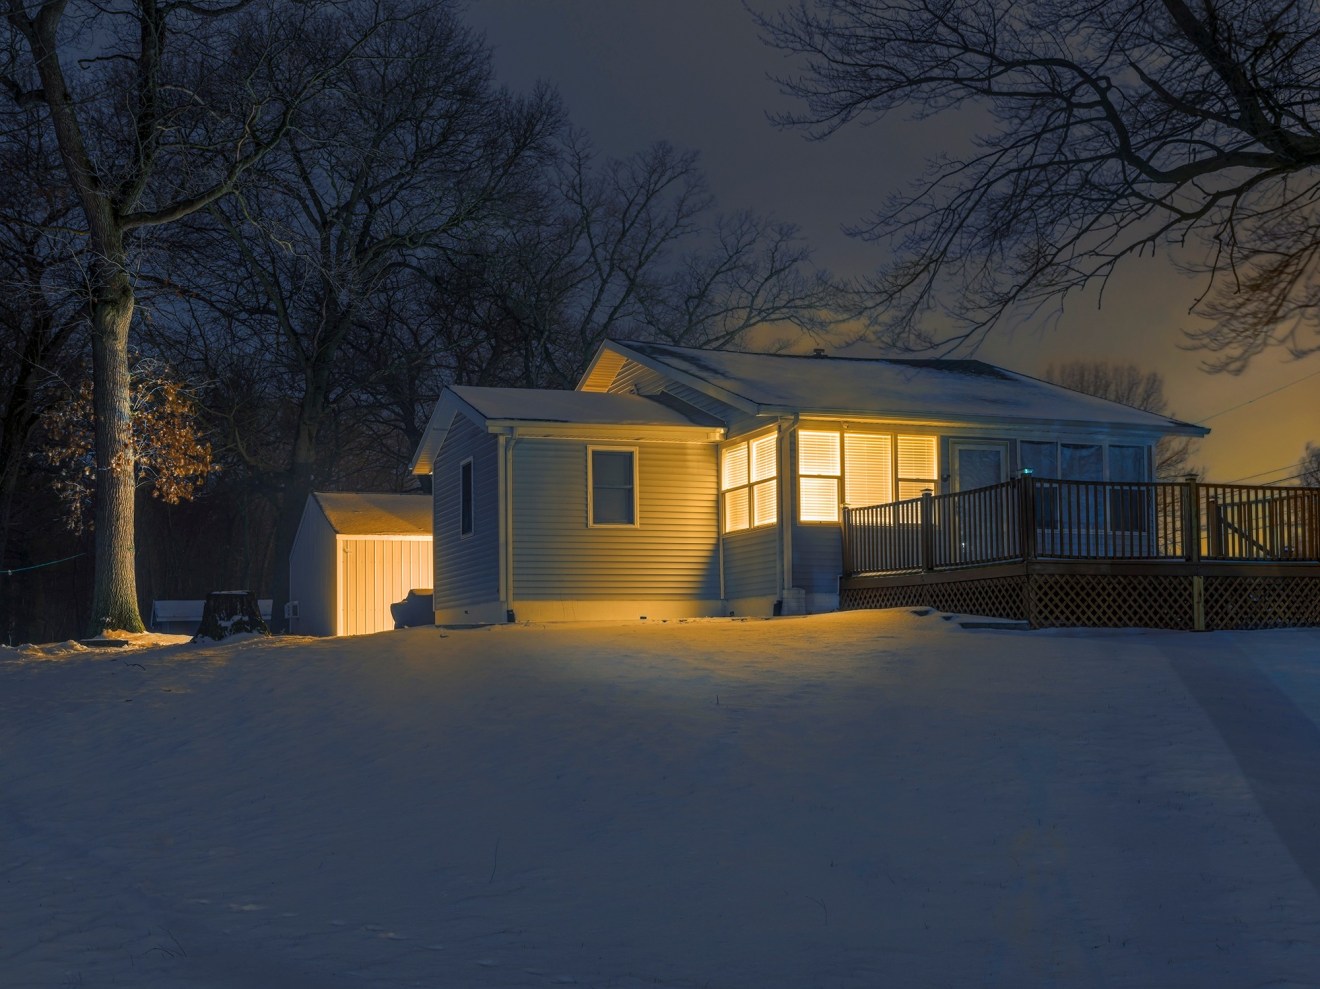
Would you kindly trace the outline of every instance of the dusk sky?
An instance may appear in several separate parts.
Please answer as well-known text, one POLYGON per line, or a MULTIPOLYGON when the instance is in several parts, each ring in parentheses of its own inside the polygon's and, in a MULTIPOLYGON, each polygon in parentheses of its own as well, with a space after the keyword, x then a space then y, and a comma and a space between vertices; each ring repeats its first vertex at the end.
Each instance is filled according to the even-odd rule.
MULTIPOLYGON (((841 228, 864 217, 883 197, 919 176, 927 155, 954 140, 966 123, 943 117, 917 124, 896 120, 873 126, 854 125, 822 142, 810 142, 801 131, 777 129, 767 121, 767 112, 798 109, 768 77, 793 67, 785 55, 762 44, 749 13, 735 0, 474 0, 467 10, 467 21, 487 36, 501 82, 520 91, 543 79, 557 88, 574 124, 588 131, 600 153, 622 157, 661 139, 697 152, 721 210, 748 208, 800 226, 818 263, 841 275, 863 275, 879 261, 882 247, 847 238, 841 228)), ((1056 330, 1044 332, 1032 324, 1001 332, 978 350, 977 357, 1029 373, 1040 374, 1051 363, 1080 357, 1129 362, 1164 373, 1173 414, 1213 429, 1196 459, 1208 468, 1210 480, 1265 482, 1292 474, 1307 440, 1320 441, 1320 356, 1293 362, 1284 351, 1269 352, 1238 377, 1201 371, 1201 355, 1179 348, 1198 284, 1180 276, 1164 258, 1129 261, 1110 282, 1100 309, 1094 296, 1070 300, 1056 330)))

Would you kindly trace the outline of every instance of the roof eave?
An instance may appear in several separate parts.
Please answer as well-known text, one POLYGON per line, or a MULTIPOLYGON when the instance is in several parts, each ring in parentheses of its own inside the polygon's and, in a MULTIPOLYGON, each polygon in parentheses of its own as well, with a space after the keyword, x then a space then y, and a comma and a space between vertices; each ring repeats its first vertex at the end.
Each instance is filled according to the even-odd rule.
POLYGON ((863 421, 898 422, 937 427, 965 425, 1011 425, 1017 427, 1061 427, 1073 429, 1091 429, 1100 428, 1125 432, 1202 437, 1210 432, 1210 428, 1174 420, 1165 420, 1148 423, 1137 423, 1087 419, 1070 419, 974 414, 954 416, 878 410, 865 410, 834 408, 805 409, 770 405, 760 407, 762 414, 769 416, 799 416, 805 418, 844 419, 863 421))

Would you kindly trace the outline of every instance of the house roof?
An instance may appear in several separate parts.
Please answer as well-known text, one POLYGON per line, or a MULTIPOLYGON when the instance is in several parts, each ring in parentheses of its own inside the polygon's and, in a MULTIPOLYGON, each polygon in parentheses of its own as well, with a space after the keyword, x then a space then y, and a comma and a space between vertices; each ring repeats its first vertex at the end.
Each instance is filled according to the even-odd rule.
POLYGON ((665 395, 659 396, 539 389, 515 389, 491 387, 453 386, 450 390, 487 421, 598 425, 697 426, 717 429, 724 424, 714 417, 665 395))
POLYGON ((865 358, 757 354, 693 349, 646 342, 607 341, 579 387, 602 388, 613 372, 592 375, 596 368, 617 369, 621 354, 751 414, 798 414, 845 417, 862 416, 901 420, 991 421, 1004 419, 1047 422, 1105 423, 1160 432, 1205 435, 1206 428, 1091 396, 977 360, 865 358))
POLYGON ((456 415, 461 415, 489 430, 504 429, 542 435, 596 435, 617 439, 697 437, 707 439, 724 429, 724 422, 668 394, 647 396, 602 392, 464 386, 449 386, 443 390, 410 466, 414 474, 428 473, 456 415))
POLYGON ((343 535, 432 535, 432 500, 423 494, 403 494, 368 492, 313 492, 311 496, 318 503, 335 533, 343 535))

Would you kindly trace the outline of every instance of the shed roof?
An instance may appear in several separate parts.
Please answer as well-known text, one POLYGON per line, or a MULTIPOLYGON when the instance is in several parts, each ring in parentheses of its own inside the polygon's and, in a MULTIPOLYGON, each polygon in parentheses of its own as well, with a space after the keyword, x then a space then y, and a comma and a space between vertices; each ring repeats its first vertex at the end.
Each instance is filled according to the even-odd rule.
POLYGON ((654 343, 621 341, 605 343, 602 353, 611 348, 648 366, 686 377, 688 383, 753 413, 795 413, 836 416, 865 415, 885 418, 983 421, 999 419, 1106 423, 1193 435, 1205 435, 1206 428, 1089 395, 976 360, 865 358, 763 354, 691 349, 654 343))
POLYGON ((432 535, 432 499, 422 494, 407 494, 364 492, 314 492, 311 497, 317 501, 334 531, 342 535, 432 535))

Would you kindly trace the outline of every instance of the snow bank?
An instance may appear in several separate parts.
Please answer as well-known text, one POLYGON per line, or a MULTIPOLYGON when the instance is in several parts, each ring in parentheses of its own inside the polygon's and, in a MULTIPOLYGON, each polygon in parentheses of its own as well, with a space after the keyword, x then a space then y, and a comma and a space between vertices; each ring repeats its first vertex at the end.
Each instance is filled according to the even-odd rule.
POLYGON ((1230 634, 968 631, 937 616, 885 611, 795 619, 409 630, 341 640, 253 639, 209 645, 64 653, 56 663, 16 650, 0 651, 0 831, 6 839, 0 898, 0 980, 6 986, 397 987, 584 985, 605 987, 1142 986, 1315 985, 1320 966, 1320 863, 1295 822, 1309 797, 1275 781, 1247 749, 1260 742, 1304 774, 1320 754, 1317 630, 1230 634), (1286 736, 1258 722, 1291 711, 1286 736))

